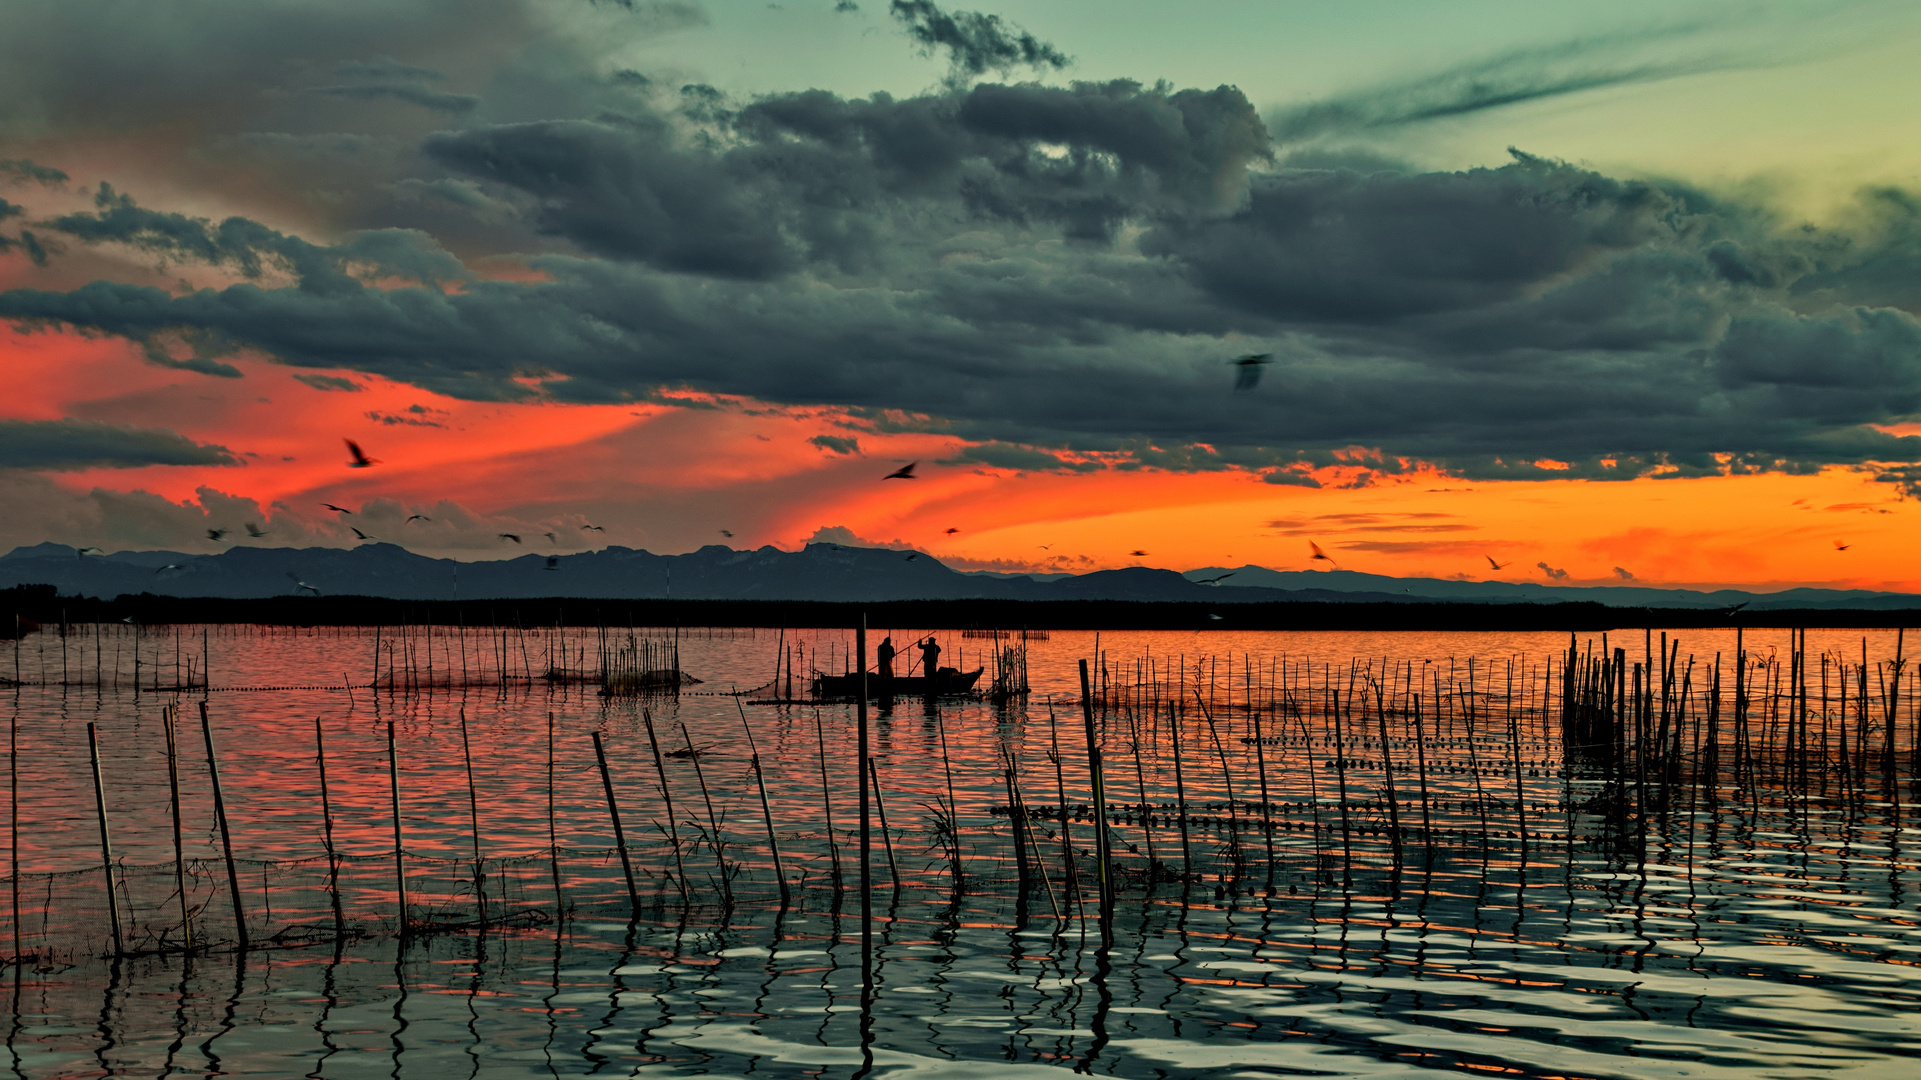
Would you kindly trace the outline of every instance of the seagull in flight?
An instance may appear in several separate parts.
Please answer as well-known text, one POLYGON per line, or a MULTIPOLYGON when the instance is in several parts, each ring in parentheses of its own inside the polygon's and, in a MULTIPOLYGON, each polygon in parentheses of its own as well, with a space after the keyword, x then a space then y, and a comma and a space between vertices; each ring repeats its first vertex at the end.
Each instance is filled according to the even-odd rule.
POLYGON ((1852 545, 1840 540, 1835 540, 1834 544, 1836 551, 1847 551, 1852 545))
POLYGON ((1236 572, 1231 571, 1213 577, 1201 579, 1191 579, 1197 584, 1210 585, 1214 585, 1227 578, 1234 576, 1236 572))
POLYGON ((260 529, 255 523, 249 522, 244 524, 248 535, 253 538, 260 538, 268 535, 268 531, 260 529))
POLYGON ((908 464, 882 478, 884 479, 903 479, 910 480, 918 478, 914 475, 914 470, 919 462, 915 461, 908 464))
POLYGON ((153 571, 156 576, 168 570, 179 570, 185 568, 179 564, 166 564, 153 571))
POLYGON ((1149 553, 1143 550, 1136 549, 1130 552, 1130 555, 1134 557, 1146 557, 1149 553))
POLYGON ((104 555, 105 553, 103 549, 93 546, 78 548, 76 552, 77 557, 82 558, 89 554, 98 555, 104 555))
POLYGON ((508 541, 518 544, 522 544, 522 538, 517 534, 503 532, 496 535, 498 539, 508 541))
POLYGON ((918 553, 909 553, 904 560, 909 562, 914 561, 918 558, 918 553))
POLYGON ((330 503, 323 502, 319 504, 331 511, 346 514, 352 514, 355 512, 345 507, 335 505, 330 503))
POLYGON ((379 463, 378 459, 372 459, 366 456, 357 443, 350 439, 343 439, 352 459, 346 464, 351 468, 366 468, 379 463))
POLYGON ((296 594, 303 590, 311 591, 316 596, 321 595, 318 589, 301 580, 292 571, 288 571, 284 573, 288 579, 294 582, 296 587, 296 594))
POLYGON ((730 538, 734 536, 733 532, 727 529, 720 529, 719 532, 723 537, 730 538))
POLYGON ((955 527, 950 527, 944 530, 946 535, 953 535, 962 530, 955 527))
POLYGON ((363 541, 372 540, 377 540, 378 538, 370 534, 368 534, 354 527, 349 528, 355 534, 357 538, 363 541))
POLYGON ((403 525, 418 521, 429 522, 433 520, 426 515, 418 514, 414 514, 407 518, 403 525))
POLYGON ((544 569, 548 571, 556 571, 560 570, 558 555, 547 555, 544 569))
POLYGON ((578 528, 584 531, 604 532, 603 527, 591 524, 581 524, 578 528))
POLYGON ((1339 564, 1313 541, 1309 540, 1309 544, 1311 551, 1311 561, 1326 561, 1338 569, 1339 564))
POLYGON ((1228 362, 1235 368, 1235 378, 1234 391, 1241 392, 1252 390, 1259 384, 1262 374, 1262 368, 1272 362, 1272 354, 1249 354, 1228 362))
POLYGON ((207 537, 211 540, 217 542, 223 541, 225 536, 231 530, 224 528, 210 528, 206 530, 207 537))
POLYGON ((550 544, 557 544, 557 536, 555 532, 551 531, 547 531, 542 534, 549 540, 550 544))
POLYGON ((1493 571, 1499 571, 1504 569, 1512 563, 1505 563, 1497 562, 1492 556, 1483 554, 1493 571))

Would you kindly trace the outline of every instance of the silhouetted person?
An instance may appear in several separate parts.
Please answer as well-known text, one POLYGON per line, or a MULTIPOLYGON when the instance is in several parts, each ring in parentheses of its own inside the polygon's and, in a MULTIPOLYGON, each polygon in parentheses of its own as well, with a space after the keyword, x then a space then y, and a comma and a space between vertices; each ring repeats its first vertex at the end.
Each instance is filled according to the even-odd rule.
POLYGON ((928 680, 931 689, 933 679, 939 670, 938 666, 941 649, 934 638, 930 637, 918 646, 922 654, 922 662, 923 674, 928 680))
POLYGON ((893 676, 893 665, 894 659, 897 654, 891 643, 891 637, 885 637, 876 649, 878 673, 883 680, 890 680, 893 676))

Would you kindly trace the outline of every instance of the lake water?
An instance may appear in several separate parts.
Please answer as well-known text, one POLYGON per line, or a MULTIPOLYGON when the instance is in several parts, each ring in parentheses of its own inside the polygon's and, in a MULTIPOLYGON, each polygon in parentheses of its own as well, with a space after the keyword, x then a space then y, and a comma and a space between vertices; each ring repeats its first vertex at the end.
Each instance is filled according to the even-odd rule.
MULTIPOLYGON (((1798 675, 1787 630, 1744 634, 1752 723, 1706 773, 1703 716, 1717 652, 1731 681, 1735 631, 1684 632, 1673 666, 1680 766, 1651 799, 1645 770, 1626 779, 1563 747, 1558 706, 1567 636, 1509 633, 1066 633, 1026 643, 1027 696, 897 702, 870 721, 884 832, 874 824, 871 950, 863 963, 852 704, 767 704, 812 669, 840 672, 853 638, 843 631, 681 631, 678 666, 702 681, 673 694, 606 699, 591 685, 528 678, 596 664, 597 632, 113 627, 32 634, 18 647, 14 770, 19 836, 0 950, 26 956, 7 970, 7 1055, 15 1075, 1005 1077, 1067 1070, 1122 1076, 1385 1076, 1445 1070, 1547 1077, 1912 1076, 1921 1038, 1912 765, 1915 695, 1893 632, 1811 631, 1798 675), (1094 739, 1105 767, 1117 895, 1103 926, 1078 660, 1094 659, 1094 739), (87 724, 99 747, 125 957, 114 959, 87 724), (236 866, 228 879, 198 708, 206 702, 236 866), (164 714, 177 705, 183 864, 176 864, 164 714), (606 797, 617 798, 639 906, 631 901, 606 797), (401 881, 419 933, 398 937, 401 881), (235 882, 252 949, 236 951, 235 882), (320 797, 315 720, 325 741, 327 796, 320 797), (404 854, 393 854, 396 788, 404 854), (1865 648, 1869 708, 1857 696, 1865 648)), ((996 641, 941 631, 942 663, 994 676, 996 641)), ((1657 671, 1661 639, 1633 632, 1609 642, 1657 671)), ((905 653, 926 630, 890 631, 905 653)))

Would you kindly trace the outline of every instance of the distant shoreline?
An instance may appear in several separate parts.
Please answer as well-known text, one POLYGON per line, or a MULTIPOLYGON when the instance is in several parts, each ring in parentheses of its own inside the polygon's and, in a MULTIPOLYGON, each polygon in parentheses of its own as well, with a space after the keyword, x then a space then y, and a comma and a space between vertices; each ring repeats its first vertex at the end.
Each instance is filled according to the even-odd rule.
POLYGON ((852 627, 864 615, 872 627, 936 627, 948 629, 1154 630, 1598 631, 1619 628, 1894 628, 1921 625, 1921 601, 1912 609, 1801 609, 1619 608, 1594 603, 1322 602, 1217 603, 1098 600, 1035 601, 994 599, 902 600, 872 602, 546 598, 489 600, 431 601, 348 596, 245 598, 180 598, 146 594, 105 600, 25 594, 24 590, 0 590, 0 634, 11 635, 13 615, 42 624, 132 621, 141 625, 215 623, 297 626, 450 625, 483 626, 590 626, 811 628, 852 627))

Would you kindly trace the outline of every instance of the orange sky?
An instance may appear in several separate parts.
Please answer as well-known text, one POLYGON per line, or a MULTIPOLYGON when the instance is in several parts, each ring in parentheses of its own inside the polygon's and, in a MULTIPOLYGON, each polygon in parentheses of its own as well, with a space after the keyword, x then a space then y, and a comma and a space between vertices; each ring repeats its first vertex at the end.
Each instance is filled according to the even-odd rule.
POLYGON ((837 410, 468 402, 344 371, 360 391, 321 390, 295 379, 297 371, 260 358, 238 360, 244 379, 210 378, 146 364, 126 342, 54 332, 9 337, 10 418, 76 418, 142 427, 166 426, 244 457, 243 467, 149 467, 54 474, 69 493, 148 491, 191 509, 150 545, 215 551, 201 524, 240 530, 246 507, 203 497, 203 489, 256 503, 273 543, 354 543, 346 523, 430 554, 483 559, 512 554, 494 533, 556 531, 560 550, 615 543, 671 553, 707 544, 798 546, 822 527, 842 526, 866 541, 909 544, 965 568, 1080 571, 1138 564, 1183 569, 1212 565, 1313 569, 1307 541, 1319 542, 1346 569, 1403 576, 1550 581, 1539 562, 1566 572, 1565 584, 1622 584, 1617 567, 1654 586, 1779 588, 1800 585, 1921 590, 1913 540, 1921 508, 1860 471, 1675 480, 1470 482, 1432 474, 1375 477, 1366 487, 1340 487, 1356 470, 1322 470, 1322 489, 1267 484, 1245 471, 1181 474, 1155 470, 1031 473, 940 463, 963 444, 939 435, 872 435, 837 410), (381 464, 366 470, 347 469, 342 437, 357 439, 381 464), (835 454, 806 441, 821 434, 858 438, 860 453, 835 454), (913 482, 880 479, 908 459, 921 462, 913 482), (351 520, 324 510, 323 500, 361 511, 351 520), (402 523, 416 511, 435 521, 402 523))

